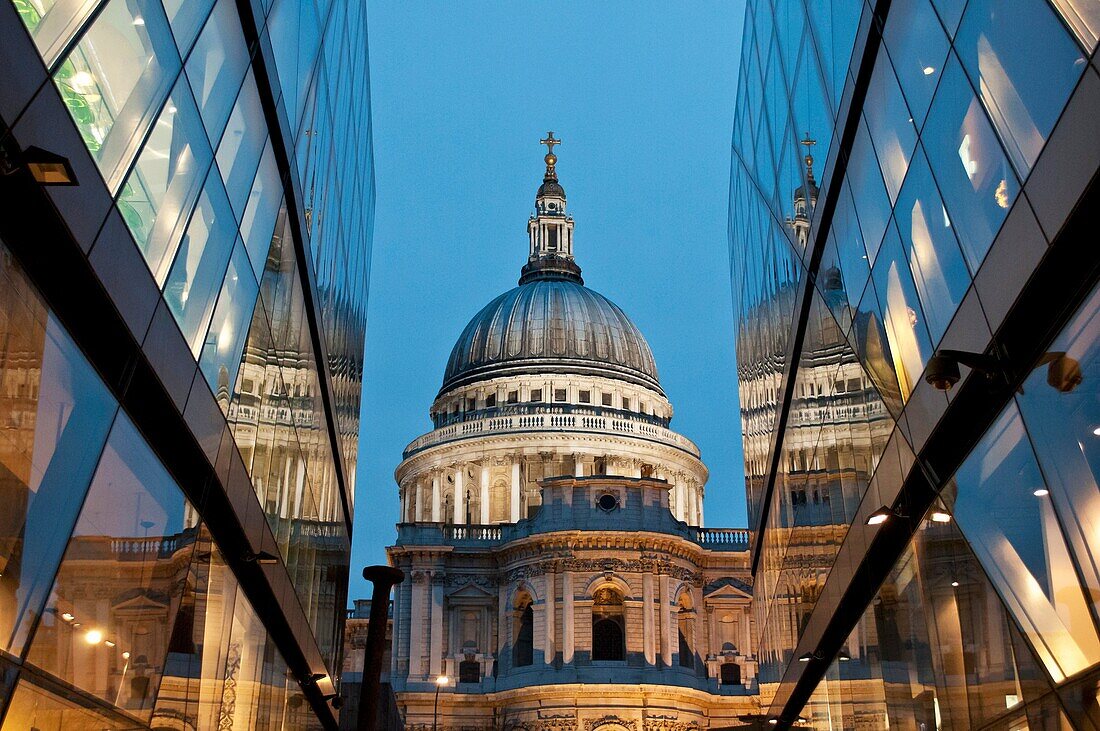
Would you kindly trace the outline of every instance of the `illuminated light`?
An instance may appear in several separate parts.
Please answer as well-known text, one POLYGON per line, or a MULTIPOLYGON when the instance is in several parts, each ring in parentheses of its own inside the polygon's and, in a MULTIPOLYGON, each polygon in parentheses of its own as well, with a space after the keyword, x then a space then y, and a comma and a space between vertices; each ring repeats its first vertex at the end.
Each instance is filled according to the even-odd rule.
POLYGON ((769 725, 777 725, 778 723, 778 719, 774 718, 768 720, 769 725))
POLYGON ((1100 425, 1092 430, 1093 435, 1096 436, 1100 437, 1100 425))
POLYGON ((870 514, 866 520, 866 524, 873 526, 885 523, 888 519, 894 515, 894 512, 886 506, 882 506, 882 507, 870 514))
POLYGON ((968 176, 972 180, 977 172, 977 162, 970 157, 970 149, 971 143, 969 134, 965 134, 958 150, 959 157, 968 176))
POLYGON ((1033 495, 1037 497, 1044 497, 1049 495, 1049 490, 1045 488, 1039 488, 1033 491, 1033 495))
POLYGON ((116 645, 116 643, 112 641, 108 640, 107 639, 104 643, 107 647, 114 648, 116 645))
POLYGON ((74 615, 68 612, 66 612, 61 614, 61 617, 64 621, 71 622, 75 619, 74 615))
POLYGON ((931 75, 935 72, 935 68, 931 66, 927 66, 923 68, 923 73, 927 76, 931 75))
POLYGON ((217 349, 220 351, 225 352, 229 350, 233 342, 233 329, 232 324, 228 319, 221 328, 217 338, 217 349))
POLYGON ((837 660, 841 662, 847 662, 851 660, 851 656, 847 653, 842 651, 837 657, 837 660))
POLYGON ((103 634, 101 631, 92 629, 87 632, 84 639, 89 644, 93 645, 98 644, 103 641, 103 634))
POLYGON ((166 109, 167 113, 170 114, 174 114, 178 111, 177 107, 173 105, 169 105, 166 109))
POLYGON ((82 626, 82 624, 78 622, 75 622, 71 625, 75 628, 78 628, 82 626))
POLYGON ((957 580, 951 582, 951 586, 956 588, 959 586, 959 582, 957 580))
POLYGON ((131 655, 132 654, 128 651, 124 651, 121 656, 125 659, 129 659, 131 655))
POLYGON ((945 207, 941 203, 941 209, 943 214, 944 224, 945 227, 950 227, 951 225, 950 219, 947 212, 945 207))
POLYGON ((1008 192, 1007 181, 1003 178, 994 192, 994 196, 997 203, 1001 208, 1006 209, 1009 207, 1008 192))
POLYGON ((140 27, 145 25, 145 21, 142 16, 138 16, 134 18, 132 25, 140 27))
POLYGON ((94 86, 95 80, 93 76, 87 71, 77 71, 70 79, 70 85, 78 91, 87 90, 94 86))
POLYGON ((448 684, 450 679, 447 675, 441 675, 436 678, 435 682, 439 686, 444 686, 448 684))
POLYGON ((930 518, 933 522, 940 523, 947 523, 951 522, 951 515, 943 511, 936 510, 931 513, 930 518))

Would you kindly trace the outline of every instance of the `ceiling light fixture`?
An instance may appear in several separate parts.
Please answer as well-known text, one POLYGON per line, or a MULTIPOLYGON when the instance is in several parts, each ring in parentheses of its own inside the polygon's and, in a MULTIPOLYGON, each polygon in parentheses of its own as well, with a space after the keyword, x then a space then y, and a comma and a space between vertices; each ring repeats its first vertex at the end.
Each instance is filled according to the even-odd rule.
POLYGON ((930 518, 932 522, 941 523, 949 523, 952 519, 950 514, 941 510, 936 510, 931 513, 930 518))

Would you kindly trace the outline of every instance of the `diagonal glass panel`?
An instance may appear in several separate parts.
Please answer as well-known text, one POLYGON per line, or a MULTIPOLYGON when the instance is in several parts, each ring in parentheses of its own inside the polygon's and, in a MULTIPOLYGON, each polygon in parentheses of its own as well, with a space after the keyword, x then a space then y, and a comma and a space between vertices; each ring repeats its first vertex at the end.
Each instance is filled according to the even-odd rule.
POLYGON ((953 512, 980 562, 1051 677, 1056 683, 1100 661, 1100 640, 1044 481, 1014 402, 1003 412, 953 477, 958 490, 953 512))
POLYGON ((46 608, 28 653, 28 662, 85 691, 148 721, 168 650, 168 631, 178 608, 196 536, 197 515, 127 417, 120 415, 116 420, 58 572, 46 608))
POLYGON ((20 657, 37 621, 118 405, 40 297, 6 249, 0 244, 0 502, 4 507, 0 512, 0 648, 20 657))

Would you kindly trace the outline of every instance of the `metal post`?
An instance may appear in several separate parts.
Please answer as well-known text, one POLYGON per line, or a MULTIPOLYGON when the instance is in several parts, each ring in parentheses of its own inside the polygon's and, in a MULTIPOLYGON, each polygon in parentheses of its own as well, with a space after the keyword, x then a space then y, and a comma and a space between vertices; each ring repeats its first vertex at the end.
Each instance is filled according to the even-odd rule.
POLYGON ((433 718, 432 731, 437 731, 438 725, 437 726, 438 714, 438 701, 441 684, 437 682, 434 698, 433 718))
POLYGON ((404 572, 394 567, 377 565, 366 567, 363 571, 363 577, 373 583, 373 589, 361 686, 357 727, 358 731, 379 731, 380 685, 380 677, 385 646, 390 591, 393 586, 402 582, 405 577, 404 572))

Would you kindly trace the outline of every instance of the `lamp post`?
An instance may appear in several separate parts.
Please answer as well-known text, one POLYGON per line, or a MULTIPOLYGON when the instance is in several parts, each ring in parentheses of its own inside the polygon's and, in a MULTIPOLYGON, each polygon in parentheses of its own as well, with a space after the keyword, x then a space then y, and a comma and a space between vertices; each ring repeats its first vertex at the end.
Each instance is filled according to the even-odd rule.
POLYGON ((433 715, 433 722, 432 727, 433 731, 437 731, 438 711, 438 702, 440 689, 448 684, 450 678, 446 675, 440 675, 435 679, 436 686, 433 715))

